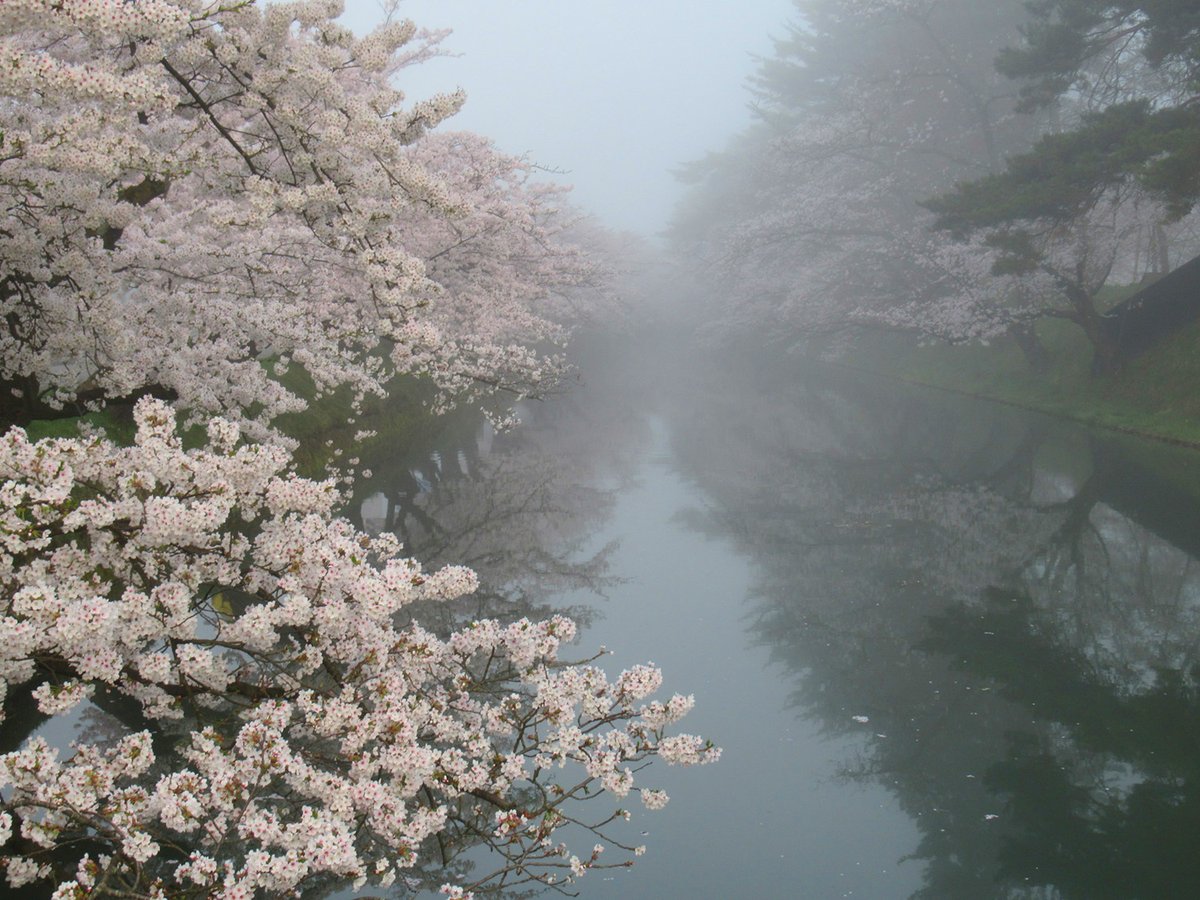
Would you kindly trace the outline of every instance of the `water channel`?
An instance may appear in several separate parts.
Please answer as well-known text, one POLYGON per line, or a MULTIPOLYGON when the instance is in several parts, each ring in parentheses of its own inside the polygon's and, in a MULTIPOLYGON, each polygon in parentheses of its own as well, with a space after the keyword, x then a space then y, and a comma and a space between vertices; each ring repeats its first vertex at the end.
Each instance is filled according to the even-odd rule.
POLYGON ((1198 461, 1191 453, 1082 429, 1017 410, 838 370, 708 364, 648 375, 625 360, 594 363, 582 389, 523 410, 524 426, 499 436, 485 428, 417 457, 383 464, 358 501, 366 526, 399 531, 417 557, 474 565, 485 584, 468 615, 531 615, 564 609, 584 621, 578 654, 606 645, 610 671, 650 659, 665 669, 668 691, 694 692, 697 708, 685 725, 724 746, 722 762, 701 771, 658 768, 646 779, 673 795, 666 811, 637 813, 630 827, 649 851, 632 869, 590 873, 577 886, 583 897, 1185 897, 1200 880, 1194 837, 1200 824, 1200 646, 1198 461))

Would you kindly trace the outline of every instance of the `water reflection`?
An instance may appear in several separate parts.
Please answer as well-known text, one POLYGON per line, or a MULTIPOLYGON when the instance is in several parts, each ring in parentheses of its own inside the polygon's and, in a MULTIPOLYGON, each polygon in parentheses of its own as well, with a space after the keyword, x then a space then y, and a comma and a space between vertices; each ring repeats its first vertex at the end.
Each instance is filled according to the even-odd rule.
MULTIPOLYGON (((613 667, 655 657, 675 688, 699 694, 694 728, 726 745, 726 759, 700 778, 657 772, 676 797, 666 811, 631 825, 652 850, 627 877, 580 882, 584 897, 773 895, 962 898, 1191 897, 1200 866, 1191 838, 1200 822, 1200 542, 1193 459, 1093 435, 1021 412, 824 370, 773 374, 680 368, 681 388, 661 390, 664 443, 651 445, 644 371, 614 361, 592 388, 524 409, 525 427, 503 435, 465 419, 402 452, 384 438, 342 449, 373 476, 358 483, 349 507, 369 529, 394 531, 427 564, 466 563, 479 570, 484 586, 471 601, 419 611, 422 622, 447 628, 466 617, 588 613, 597 593, 613 592, 580 652, 606 642, 628 654, 613 667), (827 753, 838 753, 839 785, 819 784, 827 753), (749 582, 747 616, 737 603, 749 582)), ((102 697, 82 725, 96 735, 120 733, 135 717, 102 697)), ((405 885, 415 893, 445 879, 437 864, 405 885)), ((17 740, 39 723, 14 719, 4 736, 17 740)))
POLYGON ((681 402, 672 418, 674 454, 708 501, 688 516, 692 527, 732 540, 756 568, 751 632, 790 677, 793 705, 833 736, 860 735, 862 751, 842 763, 844 778, 886 786, 921 829, 913 857, 926 863, 921 898, 1191 896, 1200 864, 1190 840, 1197 824, 1200 735, 1196 658, 1200 629, 1200 569, 1194 559, 1197 503, 1182 488, 1163 479, 1170 465, 1131 458, 1131 450, 1022 413, 854 377, 727 377, 706 382, 703 402, 681 402))
POLYGON ((384 441, 357 446, 360 464, 372 477, 358 480, 348 508, 367 531, 392 531, 428 569, 447 564, 468 565, 480 576, 480 589, 468 599, 414 611, 424 626, 447 630, 463 620, 485 617, 507 620, 564 613, 585 622, 595 613, 592 605, 565 606, 560 598, 572 592, 601 597, 619 578, 611 572, 610 558, 615 542, 596 543, 593 537, 610 515, 617 490, 626 483, 649 434, 644 416, 633 415, 608 392, 582 388, 546 403, 524 402, 517 411, 522 425, 499 434, 482 416, 443 433, 437 443, 395 455, 384 441))
POLYGON ((528 435, 501 442, 494 451, 482 456, 461 447, 448 450, 450 457, 465 463, 451 467, 431 465, 424 469, 399 467, 388 480, 387 489, 367 498, 362 505, 366 528, 394 532, 412 552, 433 566, 454 562, 472 567, 480 576, 482 586, 468 602, 472 617, 539 616, 562 610, 552 605, 552 598, 569 590, 587 590, 602 594, 611 581, 607 563, 612 547, 589 548, 589 539, 613 504, 613 490, 585 486, 565 462, 527 444, 528 435))

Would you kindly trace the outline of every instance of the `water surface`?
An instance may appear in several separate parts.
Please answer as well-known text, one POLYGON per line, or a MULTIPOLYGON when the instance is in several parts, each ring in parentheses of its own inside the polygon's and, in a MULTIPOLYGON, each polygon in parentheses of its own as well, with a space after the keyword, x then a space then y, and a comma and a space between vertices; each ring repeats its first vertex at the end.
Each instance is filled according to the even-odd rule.
POLYGON ((593 368, 588 388, 526 410, 527 426, 507 436, 480 430, 473 440, 397 466, 393 504, 363 507, 404 534, 416 555, 475 564, 486 582, 477 611, 500 615, 568 609, 585 621, 579 654, 607 645, 611 670, 649 659, 665 668, 668 691, 695 692, 697 709, 685 725, 725 747, 721 764, 696 771, 657 767, 646 779, 673 794, 665 812, 635 814, 633 834, 650 849, 631 871, 589 873, 578 886, 584 897, 1191 897, 1200 869, 1193 838, 1199 823, 1200 704, 1196 689, 1200 612, 1195 457, 1097 434, 1015 410, 827 369, 716 367, 656 378, 654 392, 625 363, 593 368))

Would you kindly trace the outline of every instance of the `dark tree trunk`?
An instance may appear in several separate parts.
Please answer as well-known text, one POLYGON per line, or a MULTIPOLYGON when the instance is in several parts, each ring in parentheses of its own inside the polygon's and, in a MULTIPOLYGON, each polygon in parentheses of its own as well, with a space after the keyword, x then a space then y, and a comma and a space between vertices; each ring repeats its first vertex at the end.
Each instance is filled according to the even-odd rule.
POLYGON ((124 397, 106 397, 103 391, 98 389, 79 390, 74 400, 66 403, 60 408, 51 407, 40 398, 41 390, 37 380, 30 376, 0 382, 0 431, 14 425, 25 427, 35 420, 59 420, 76 418, 89 412, 89 404, 101 403, 107 409, 118 409, 130 412, 138 400, 148 395, 167 401, 175 401, 179 397, 173 389, 157 384, 142 387, 124 397))
POLYGON ((1118 346, 1099 321, 1094 329, 1084 328, 1093 349, 1093 354, 1091 370, 1093 376, 1113 375, 1121 369, 1122 357, 1118 346))
POLYGON ((1045 347, 1038 337, 1032 323, 1021 323, 1012 329, 1011 334, 1032 370, 1036 373, 1045 373, 1050 368, 1050 357, 1045 347))
POLYGON ((1094 297, 1082 284, 1064 279, 1060 278, 1060 286, 1072 310, 1063 316, 1082 328, 1093 350, 1091 370, 1093 376, 1110 375, 1120 370, 1122 359, 1118 342, 1107 326, 1106 319, 1099 314, 1094 297))

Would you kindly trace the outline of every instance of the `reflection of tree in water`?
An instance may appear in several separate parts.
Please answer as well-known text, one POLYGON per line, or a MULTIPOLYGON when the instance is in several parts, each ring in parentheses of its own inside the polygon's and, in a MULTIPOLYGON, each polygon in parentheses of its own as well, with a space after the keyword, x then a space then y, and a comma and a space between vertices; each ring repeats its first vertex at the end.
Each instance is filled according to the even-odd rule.
MULTIPOLYGON (((590 607, 563 608, 558 598, 574 590, 601 594, 615 582, 608 562, 614 546, 596 546, 595 535, 612 511, 617 489, 627 481, 651 434, 644 416, 632 414, 616 394, 586 384, 545 402, 523 405, 518 411, 523 423, 513 430, 496 434, 485 422, 449 446, 435 447, 411 460, 380 460, 356 501, 375 491, 376 520, 367 524, 396 533, 410 551, 428 566, 453 563, 471 567, 480 575, 480 591, 453 607, 455 616, 511 619, 563 613, 584 621, 592 612, 590 607)), ((434 627, 429 611, 421 610, 426 627, 434 627)), ((603 386, 603 375, 594 377, 603 386)))
POLYGON ((621 367, 618 358, 589 360, 594 382, 542 403, 523 404, 518 411, 523 424, 500 435, 479 418, 471 428, 457 430, 438 445, 422 447, 405 458, 394 458, 384 444, 361 448, 362 466, 371 470, 372 478, 358 481, 352 504, 367 529, 392 531, 427 568, 447 564, 468 565, 480 576, 480 589, 472 596, 447 607, 419 610, 422 623, 431 629, 447 623, 430 617, 515 619, 563 613, 582 620, 593 614, 590 607, 563 608, 558 598, 574 590, 601 594, 615 582, 608 565, 613 546, 596 547, 594 537, 611 512, 618 488, 627 481, 650 436, 645 416, 631 414, 619 391, 604 390, 606 367, 621 367))
POLYGON ((913 856, 926 862, 925 897, 1079 897, 1190 896, 1199 866, 1189 840, 1199 817, 1200 715, 1196 692, 1200 607, 1200 569, 1190 555, 1160 536, 1154 508, 1130 502, 1120 462, 1079 438, 1017 413, 871 384, 754 384, 759 403, 748 403, 746 385, 708 391, 703 406, 684 409, 675 424, 675 445, 686 468, 712 498, 712 507, 694 515, 696 526, 733 537, 758 566, 753 631, 795 679, 794 702, 836 734, 863 734, 862 754, 844 766, 848 777, 876 780, 890 788, 923 831, 913 856))
MULTIPOLYGON (((971 677, 988 681, 1007 700, 1036 713, 1035 726, 999 735, 1001 756, 986 772, 987 787, 1007 802, 996 876, 1005 883, 1054 886, 1062 897, 1192 897, 1200 866, 1193 838, 1200 821, 1200 712, 1194 663, 1144 672, 1096 660, 1093 646, 1080 646, 1070 627, 1045 614, 1031 597, 995 591, 977 609, 955 609, 931 622, 930 651, 957 655, 971 677)), ((1167 655, 1177 655, 1181 646, 1168 646, 1167 655)))
MULTIPOLYGON (((383 514, 366 520, 367 526, 395 533, 414 554, 436 566, 455 559, 480 574, 480 590, 456 605, 456 612, 474 617, 540 617, 564 610, 554 605, 554 597, 576 589, 601 593, 612 582, 608 559, 613 547, 590 548, 592 535, 613 507, 613 491, 583 483, 584 474, 570 462, 526 444, 524 435, 502 436, 485 452, 478 452, 479 443, 432 454, 416 466, 397 465, 384 479, 385 489, 368 504, 383 514)), ((429 611, 421 611, 427 625, 429 611)), ((570 610, 577 617, 583 610, 570 610)))

